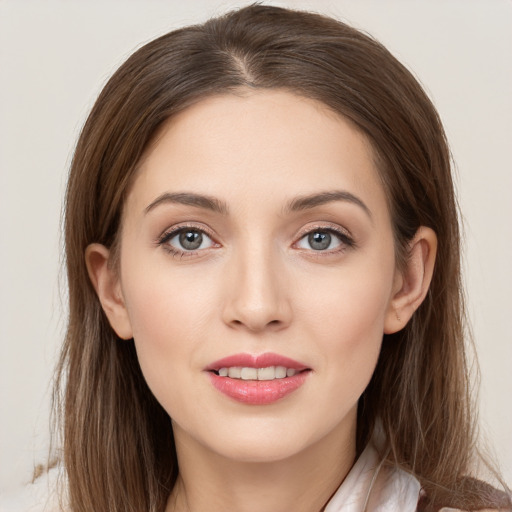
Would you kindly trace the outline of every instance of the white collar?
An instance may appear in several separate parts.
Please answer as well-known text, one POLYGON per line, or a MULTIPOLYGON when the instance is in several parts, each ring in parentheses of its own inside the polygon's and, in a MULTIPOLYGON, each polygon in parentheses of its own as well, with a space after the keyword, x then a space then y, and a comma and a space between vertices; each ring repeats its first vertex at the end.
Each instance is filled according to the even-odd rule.
POLYGON ((405 512, 416 512, 420 489, 420 484, 414 476, 398 468, 390 468, 380 464, 380 458, 374 446, 370 443, 365 449, 325 508, 323 512, 394 512, 398 511, 405 512), (369 495, 370 497, 365 511, 365 506, 369 495))

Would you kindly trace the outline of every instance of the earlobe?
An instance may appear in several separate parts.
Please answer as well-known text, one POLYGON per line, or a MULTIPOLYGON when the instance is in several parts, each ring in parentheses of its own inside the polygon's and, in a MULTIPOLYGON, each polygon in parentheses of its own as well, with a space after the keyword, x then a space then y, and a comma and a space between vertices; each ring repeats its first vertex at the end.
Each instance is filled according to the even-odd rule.
POLYGON ((427 295, 433 274, 437 248, 437 236, 431 228, 421 226, 417 231, 409 246, 409 257, 404 269, 396 274, 393 293, 385 319, 384 334, 391 334, 400 330, 405 326, 427 295))
POLYGON ((85 259, 89 277, 111 326, 119 337, 123 339, 130 339, 133 337, 132 330, 123 296, 119 279, 115 271, 109 264, 110 251, 104 246, 100 244, 95 243, 90 245, 86 248, 85 255, 85 259))

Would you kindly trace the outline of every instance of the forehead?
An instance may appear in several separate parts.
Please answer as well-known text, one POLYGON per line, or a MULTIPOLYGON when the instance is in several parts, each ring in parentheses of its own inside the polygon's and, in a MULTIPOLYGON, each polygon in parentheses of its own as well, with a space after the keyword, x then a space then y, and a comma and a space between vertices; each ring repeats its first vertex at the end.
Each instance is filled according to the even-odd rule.
POLYGON ((304 195, 314 192, 342 188, 359 195, 385 201, 384 193, 374 160, 372 148, 366 137, 349 121, 334 112, 320 102, 285 91, 255 91, 244 90, 237 94, 211 96, 202 100, 173 117, 164 125, 141 161, 128 201, 133 203, 136 199, 139 209, 164 191, 192 191, 221 197, 227 201, 273 198, 285 200, 285 196, 304 195))

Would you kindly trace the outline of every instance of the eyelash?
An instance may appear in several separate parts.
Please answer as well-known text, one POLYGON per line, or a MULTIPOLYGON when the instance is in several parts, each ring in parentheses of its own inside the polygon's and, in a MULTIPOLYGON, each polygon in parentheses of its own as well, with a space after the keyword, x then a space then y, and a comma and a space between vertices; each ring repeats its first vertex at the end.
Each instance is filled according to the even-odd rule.
POLYGON ((311 253, 317 257, 326 256, 341 253, 349 249, 356 248, 356 242, 348 232, 334 225, 317 225, 315 226, 310 226, 303 230, 300 234, 297 241, 293 245, 297 245, 302 240, 309 235, 315 233, 326 233, 335 236, 340 241, 340 246, 333 249, 320 250, 308 249, 304 249, 311 253))
MULTIPOLYGON (((295 246, 302 240, 309 235, 315 233, 327 233, 335 236, 340 241, 340 246, 334 249, 319 250, 309 249, 302 249, 317 256, 337 254, 343 252, 348 249, 355 248, 356 244, 353 238, 345 231, 337 227, 331 225, 327 226, 323 225, 310 227, 302 231, 293 246, 295 246)), ((206 249, 192 250, 180 250, 172 246, 168 242, 183 232, 192 231, 207 235, 212 242, 212 246, 219 245, 215 241, 213 236, 208 230, 192 225, 182 225, 163 233, 156 241, 157 245, 161 246, 168 252, 173 255, 181 258, 193 256, 206 249)))
POLYGON ((169 253, 176 257, 180 257, 181 258, 193 256, 205 249, 195 250, 180 250, 167 243, 178 235, 184 232, 191 231, 207 235, 207 236, 212 242, 212 246, 218 245, 215 241, 213 235, 203 227, 199 227, 194 225, 182 225, 167 231, 166 231, 157 239, 156 243, 169 253))

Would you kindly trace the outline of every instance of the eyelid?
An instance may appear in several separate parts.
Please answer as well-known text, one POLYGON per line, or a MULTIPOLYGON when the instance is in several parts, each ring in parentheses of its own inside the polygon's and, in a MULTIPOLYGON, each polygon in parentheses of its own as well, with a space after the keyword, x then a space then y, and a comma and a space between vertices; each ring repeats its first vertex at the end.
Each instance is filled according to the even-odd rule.
POLYGON ((169 225, 164 229, 161 232, 155 240, 159 240, 167 234, 173 232, 177 232, 181 230, 188 229, 192 229, 200 231, 205 233, 214 238, 216 237, 215 231, 207 224, 202 221, 188 220, 178 221, 176 223, 169 225))
POLYGON ((302 237, 316 230, 321 231, 331 231, 347 238, 353 239, 353 235, 351 234, 349 230, 337 224, 332 223, 327 221, 328 222, 317 222, 311 223, 305 226, 300 229, 296 236, 297 239, 302 237))

